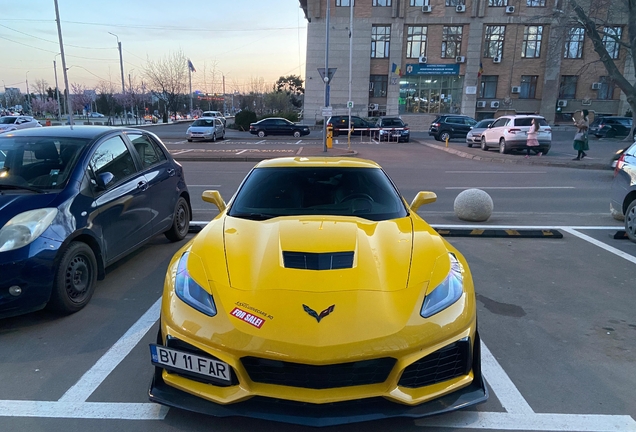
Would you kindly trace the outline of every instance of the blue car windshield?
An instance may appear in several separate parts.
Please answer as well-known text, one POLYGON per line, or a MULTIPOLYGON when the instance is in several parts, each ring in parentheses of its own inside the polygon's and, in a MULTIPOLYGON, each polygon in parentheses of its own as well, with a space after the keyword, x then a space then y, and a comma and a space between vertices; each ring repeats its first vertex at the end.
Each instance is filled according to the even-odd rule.
POLYGON ((253 169, 239 190, 228 212, 229 216, 258 220, 262 220, 282 216, 299 216, 303 215, 320 216, 324 215, 335 216, 354 216, 376 221, 386 220, 404 217, 409 213, 397 190, 384 171, 378 168, 265 167, 253 169))
POLYGON ((85 139, 52 137, 16 137, 6 136, 0 138, 0 190, 4 189, 49 190, 61 189, 65 186, 82 151, 89 141, 85 139))

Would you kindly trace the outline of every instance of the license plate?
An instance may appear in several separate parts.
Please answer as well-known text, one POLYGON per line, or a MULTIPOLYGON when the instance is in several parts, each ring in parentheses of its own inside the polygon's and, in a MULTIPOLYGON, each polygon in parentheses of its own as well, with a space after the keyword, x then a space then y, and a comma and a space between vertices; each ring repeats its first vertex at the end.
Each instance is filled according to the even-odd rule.
POLYGON ((400 132, 395 132, 390 135, 393 137, 399 137, 401 135, 400 132))
POLYGON ((176 350, 162 346, 150 344, 151 358, 153 364, 160 366, 166 366, 167 368, 199 375, 229 384, 231 382, 230 367, 227 363, 186 352, 176 350))

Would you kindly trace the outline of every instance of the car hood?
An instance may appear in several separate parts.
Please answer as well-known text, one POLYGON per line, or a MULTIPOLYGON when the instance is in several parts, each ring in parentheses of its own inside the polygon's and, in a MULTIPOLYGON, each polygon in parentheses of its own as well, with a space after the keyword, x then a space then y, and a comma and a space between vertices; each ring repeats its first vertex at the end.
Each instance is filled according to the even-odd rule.
POLYGON ((48 207, 57 195, 58 194, 40 194, 26 191, 26 193, 22 194, 15 190, 4 190, 0 189, 0 228, 16 215, 23 212, 40 208, 48 207))

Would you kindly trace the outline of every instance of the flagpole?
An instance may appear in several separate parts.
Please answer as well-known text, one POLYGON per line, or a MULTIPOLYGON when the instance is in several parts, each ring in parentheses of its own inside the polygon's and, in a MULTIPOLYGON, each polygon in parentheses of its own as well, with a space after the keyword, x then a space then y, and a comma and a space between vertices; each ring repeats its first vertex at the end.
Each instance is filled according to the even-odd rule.
POLYGON ((191 77, 192 71, 190 67, 188 67, 189 73, 189 83, 190 101, 190 114, 192 117, 193 107, 193 101, 192 90, 191 77))

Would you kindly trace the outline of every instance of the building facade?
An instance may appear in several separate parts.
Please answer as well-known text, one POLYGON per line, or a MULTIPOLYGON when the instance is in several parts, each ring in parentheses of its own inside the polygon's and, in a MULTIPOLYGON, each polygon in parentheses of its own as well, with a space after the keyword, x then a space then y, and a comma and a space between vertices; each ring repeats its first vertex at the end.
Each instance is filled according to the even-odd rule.
MULTIPOLYGON (((629 108, 624 95, 610 79, 583 28, 566 24, 559 9, 560 0, 356 0, 353 7, 351 88, 354 114, 366 117, 386 115, 421 116, 429 118, 439 113, 458 113, 481 119, 505 113, 541 113, 550 123, 571 122, 570 114, 583 108, 600 114, 623 115, 629 108)), ((325 85, 318 70, 326 65, 327 24, 326 13, 329 5, 329 68, 337 68, 329 87, 329 100, 335 114, 346 114, 349 91, 350 21, 350 0, 300 0, 308 24, 304 118, 321 120, 321 109, 325 104, 325 85)), ((634 72, 626 58, 629 54, 616 40, 628 40, 625 17, 619 14, 615 22, 605 27, 606 32, 617 36, 603 38, 606 49, 626 78, 634 81, 634 72)))

